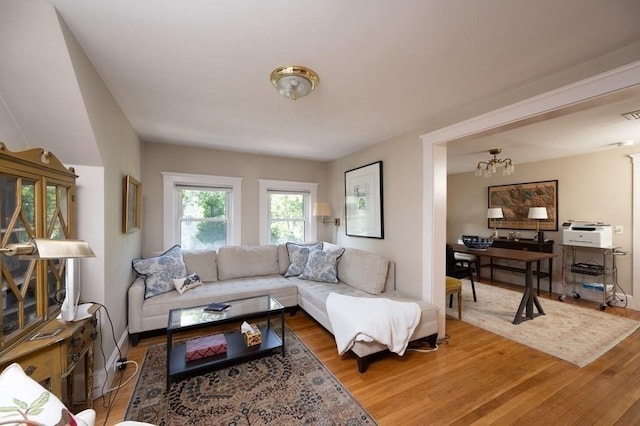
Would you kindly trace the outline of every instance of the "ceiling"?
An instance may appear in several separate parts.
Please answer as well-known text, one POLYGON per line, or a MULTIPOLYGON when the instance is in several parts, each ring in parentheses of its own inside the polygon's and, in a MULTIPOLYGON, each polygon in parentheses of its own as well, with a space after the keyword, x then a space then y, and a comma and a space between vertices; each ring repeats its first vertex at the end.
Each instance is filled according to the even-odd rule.
POLYGON ((640 144, 640 119, 631 120, 624 117, 625 113, 640 111, 640 86, 634 86, 627 89, 584 102, 549 114, 533 118, 531 123, 522 123, 515 125, 513 129, 501 131, 492 134, 468 138, 449 144, 447 154, 449 158, 448 174, 472 171, 479 161, 488 161, 491 157, 488 151, 493 148, 502 148, 502 152, 498 155, 499 159, 511 158, 515 164, 545 160, 620 148, 626 143, 640 144))
MULTIPOLYGON (((640 3, 636 0, 489 0, 414 0, 403 2, 359 0, 269 0, 222 1, 218 0, 40 0, 54 5, 141 138, 146 141, 200 146, 328 161, 413 130, 433 130, 564 85, 604 70, 640 59, 640 3), (293 102, 281 97, 269 82, 270 71, 285 64, 305 65, 319 74, 319 87, 308 96, 293 102)), ((621 139, 640 139, 637 123, 622 121, 618 113, 640 109, 640 95, 619 104, 597 108, 486 138, 452 144, 449 157, 449 172, 471 170, 477 161, 488 158, 487 149, 501 146, 517 163, 550 153, 539 148, 542 143, 563 155, 600 149, 621 139)))

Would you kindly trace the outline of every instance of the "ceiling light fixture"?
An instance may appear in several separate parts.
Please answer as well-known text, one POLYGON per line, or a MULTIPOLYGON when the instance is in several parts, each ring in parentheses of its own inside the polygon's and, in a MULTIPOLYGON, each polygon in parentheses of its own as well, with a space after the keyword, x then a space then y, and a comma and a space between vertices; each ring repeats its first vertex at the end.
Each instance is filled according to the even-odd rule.
POLYGON ((493 156, 490 160, 486 162, 482 161, 477 163, 475 174, 477 176, 489 177, 497 172, 497 166, 504 166, 503 175, 512 175, 515 171, 515 166, 510 158, 502 159, 498 159, 497 156, 501 152, 501 148, 495 148, 488 151, 493 156))
POLYGON ((277 68, 271 73, 271 82, 281 95, 294 101, 309 94, 319 82, 319 76, 313 71, 303 66, 290 65, 277 68))

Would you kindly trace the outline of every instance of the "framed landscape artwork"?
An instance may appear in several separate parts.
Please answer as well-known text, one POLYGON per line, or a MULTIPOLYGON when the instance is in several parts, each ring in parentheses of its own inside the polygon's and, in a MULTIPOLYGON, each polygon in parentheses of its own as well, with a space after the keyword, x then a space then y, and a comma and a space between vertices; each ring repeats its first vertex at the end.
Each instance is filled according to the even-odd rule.
MULTIPOLYGON (((494 186, 488 187, 488 208, 502 208, 504 219, 498 219, 495 224, 497 229, 536 230, 537 220, 527 219, 530 207, 546 207, 548 219, 539 221, 539 230, 544 231, 558 231, 558 180, 545 181, 494 186)), ((493 228, 493 219, 488 219, 488 228, 493 228)))
POLYGON ((382 160, 374 163, 357 168, 345 172, 345 203, 346 235, 351 236, 384 239, 383 218, 382 177, 382 160))
POLYGON ((123 180, 123 190, 122 233, 131 233, 141 229, 141 220, 142 190, 140 182, 128 174, 123 180))

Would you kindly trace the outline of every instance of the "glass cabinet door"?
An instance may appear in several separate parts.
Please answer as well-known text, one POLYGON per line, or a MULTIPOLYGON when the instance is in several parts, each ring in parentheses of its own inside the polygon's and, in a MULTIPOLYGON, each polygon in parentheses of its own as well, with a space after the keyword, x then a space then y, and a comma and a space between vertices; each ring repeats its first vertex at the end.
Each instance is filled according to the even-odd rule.
MULTIPOLYGON (((69 226, 70 220, 69 214, 70 208, 69 203, 72 198, 71 192, 73 187, 63 184, 59 184, 47 182, 45 194, 46 214, 46 233, 45 238, 56 239, 60 240, 73 238, 71 230, 69 226)), ((46 261, 47 293, 47 306, 55 308, 64 300, 65 278, 65 267, 66 263, 64 259, 54 259, 46 261)))
MULTIPOLYGON (((0 256, 0 263, 2 270, 2 317, 1 338, 3 343, 43 320, 44 312, 39 312, 37 300, 38 296, 36 264, 36 260, 24 260, 17 256, 0 256)), ((36 188, 36 181, 4 174, 0 174, 0 235, 1 247, 13 243, 26 243, 35 232, 36 188)))

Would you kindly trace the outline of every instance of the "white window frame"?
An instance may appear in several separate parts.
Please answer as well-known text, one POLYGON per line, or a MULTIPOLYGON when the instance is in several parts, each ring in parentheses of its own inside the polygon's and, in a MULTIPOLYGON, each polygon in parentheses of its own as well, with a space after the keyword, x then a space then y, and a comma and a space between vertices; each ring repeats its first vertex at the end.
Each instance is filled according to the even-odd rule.
POLYGON ((312 214, 314 205, 317 201, 317 183, 287 181, 259 179, 259 206, 260 218, 259 222, 260 244, 265 245, 270 243, 269 211, 268 194, 269 191, 295 192, 308 193, 308 199, 309 205, 305 212, 305 219, 309 225, 305 230, 305 241, 317 241, 317 223, 313 218, 312 214))
POLYGON ((177 197, 178 191, 175 190, 177 185, 192 186, 230 188, 230 194, 229 199, 231 204, 228 206, 229 214, 229 236, 228 245, 241 245, 241 194, 242 178, 166 172, 162 172, 163 180, 163 237, 164 247, 167 248, 180 243, 180 231, 178 221, 178 210, 180 201, 177 197))

